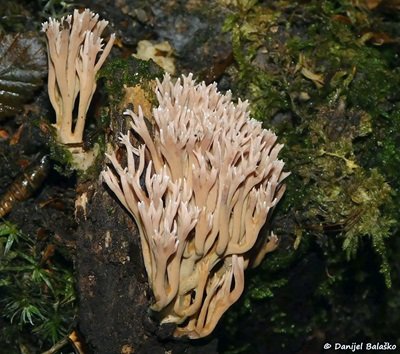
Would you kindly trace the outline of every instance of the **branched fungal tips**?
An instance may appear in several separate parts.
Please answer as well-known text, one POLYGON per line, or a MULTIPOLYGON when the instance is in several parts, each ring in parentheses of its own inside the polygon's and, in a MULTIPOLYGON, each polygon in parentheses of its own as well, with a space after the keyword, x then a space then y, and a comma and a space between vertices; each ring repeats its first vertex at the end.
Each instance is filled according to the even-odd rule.
POLYGON ((284 163, 276 157, 283 146, 276 143, 277 137, 271 131, 263 129, 261 123, 249 118, 248 103, 239 100, 238 104, 232 103, 230 93, 220 94, 215 85, 196 84, 191 75, 182 77, 174 84, 167 73, 162 82, 157 82, 157 95, 159 106, 154 109, 155 129, 153 136, 149 132, 141 110, 136 114, 129 110, 124 113, 131 121, 131 130, 142 138, 143 144, 137 148, 133 146, 130 139, 130 131, 120 136, 120 142, 126 148, 127 166, 122 166, 114 153, 108 155, 111 165, 102 174, 103 179, 136 221, 140 230, 142 250, 146 269, 155 300, 152 309, 161 313, 163 323, 172 322, 177 324, 175 335, 199 338, 210 334, 223 314, 241 295, 244 285, 244 271, 247 267, 257 265, 266 253, 275 249, 278 240, 274 234, 264 241, 258 239, 259 231, 284 192, 283 180, 287 175, 283 170, 284 163))

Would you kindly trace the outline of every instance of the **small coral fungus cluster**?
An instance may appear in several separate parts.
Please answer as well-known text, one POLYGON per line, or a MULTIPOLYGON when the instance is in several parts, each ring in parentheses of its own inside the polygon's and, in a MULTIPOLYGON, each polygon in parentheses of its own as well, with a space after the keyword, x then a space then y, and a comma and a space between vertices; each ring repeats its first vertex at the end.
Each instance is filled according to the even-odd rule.
POLYGON ((83 154, 82 149, 75 146, 82 144, 86 117, 93 95, 96 89, 96 76, 112 48, 115 36, 111 35, 107 44, 103 49, 103 40, 100 36, 109 22, 104 20, 99 21, 99 16, 87 9, 82 12, 75 10, 72 16, 63 17, 60 21, 50 18, 48 22, 43 23, 42 29, 45 33, 47 40, 49 69, 48 78, 48 92, 51 103, 56 113, 56 122, 54 126, 56 130, 56 137, 58 142, 66 145, 74 155, 75 163, 81 167, 84 159, 88 159, 88 154, 83 154), (76 117, 72 116, 78 96, 79 100, 76 117))
POLYGON ((244 270, 250 266, 256 266, 267 252, 271 251, 277 246, 277 238, 273 234, 268 238, 258 238, 259 231, 284 192, 282 181, 288 174, 282 171, 284 163, 276 158, 283 145, 276 144, 277 137, 270 131, 262 128, 261 123, 249 118, 247 102, 232 103, 230 93, 223 95, 218 92, 215 84, 207 86, 203 83, 196 85, 191 75, 172 83, 169 76, 165 75, 164 80, 157 83, 158 108, 153 110, 155 125, 153 134, 149 132, 140 107, 138 115, 129 110, 125 114, 132 119, 131 130, 142 139, 143 143, 139 148, 132 145, 130 131, 119 139, 126 150, 127 164, 124 168, 113 152, 108 156, 113 166, 102 173, 103 179, 134 218, 139 226, 143 255, 148 276, 155 300, 152 309, 159 312, 164 323, 172 322, 178 324, 175 335, 196 338, 204 337, 212 331, 223 314, 241 295, 244 285, 244 270))

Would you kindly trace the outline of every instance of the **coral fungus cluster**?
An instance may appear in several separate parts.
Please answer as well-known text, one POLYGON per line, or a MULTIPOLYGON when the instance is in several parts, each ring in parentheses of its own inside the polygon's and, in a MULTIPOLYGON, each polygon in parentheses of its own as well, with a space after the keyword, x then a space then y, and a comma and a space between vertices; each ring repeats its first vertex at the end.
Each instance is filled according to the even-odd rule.
POLYGON ((93 95, 96 89, 96 74, 103 64, 113 45, 115 36, 112 34, 106 46, 103 49, 103 40, 100 36, 109 22, 104 20, 99 21, 99 16, 87 9, 82 12, 74 10, 73 16, 62 17, 61 21, 50 18, 48 22, 43 23, 42 28, 46 35, 47 40, 49 69, 48 78, 48 91, 51 103, 56 113, 56 121, 55 125, 58 143, 66 144, 77 144, 82 143, 83 134, 87 112, 93 95), (79 103, 77 113, 77 117, 73 117, 74 106, 79 95, 79 103))
POLYGON ((272 251, 277 246, 277 238, 273 234, 267 238, 258 237, 261 228, 284 192, 282 181, 288 174, 282 171, 284 163, 276 158, 283 145, 276 143, 277 137, 271 131, 263 129, 260 122, 249 118, 248 103, 239 100, 238 104, 232 103, 230 93, 220 94, 215 85, 196 84, 191 75, 178 79, 175 85, 166 74, 162 82, 157 81, 157 95, 159 106, 153 110, 155 125, 152 135, 148 129, 141 108, 138 115, 129 110, 124 113, 132 119, 131 130, 142 139, 143 143, 140 147, 133 146, 130 131, 120 136, 120 141, 126 151, 127 163, 125 168, 118 160, 115 153, 108 155, 112 165, 102 172, 103 179, 135 219, 139 227, 143 254, 146 269, 155 300, 152 309, 159 312, 164 323, 178 323, 175 335, 196 338, 204 337, 212 331, 223 314, 241 295, 244 285, 244 271, 247 267, 257 265, 267 252, 272 251))

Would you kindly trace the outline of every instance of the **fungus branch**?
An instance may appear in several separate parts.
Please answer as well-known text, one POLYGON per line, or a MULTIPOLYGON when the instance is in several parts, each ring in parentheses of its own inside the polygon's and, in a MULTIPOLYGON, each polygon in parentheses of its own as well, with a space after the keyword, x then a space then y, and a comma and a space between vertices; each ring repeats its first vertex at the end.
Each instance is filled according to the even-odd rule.
POLYGON ((63 17, 60 21, 50 18, 48 22, 43 23, 42 28, 47 37, 49 71, 48 78, 48 90, 51 103, 56 113, 56 121, 55 125, 58 143, 66 144, 78 144, 82 143, 84 129, 87 111, 96 88, 96 75, 110 52, 115 38, 113 33, 104 48, 101 34, 109 22, 104 20, 99 21, 99 16, 86 9, 81 13, 76 9, 72 16, 63 17), (79 95, 79 100, 77 117, 73 117, 73 111, 79 95))

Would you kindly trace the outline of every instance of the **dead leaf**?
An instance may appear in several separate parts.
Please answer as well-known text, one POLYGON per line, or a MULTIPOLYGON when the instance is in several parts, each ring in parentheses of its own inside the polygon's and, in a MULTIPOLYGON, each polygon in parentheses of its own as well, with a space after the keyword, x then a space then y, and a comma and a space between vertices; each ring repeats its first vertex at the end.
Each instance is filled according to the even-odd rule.
POLYGON ((302 75, 313 82, 317 87, 318 88, 319 88, 323 87, 324 83, 324 79, 323 75, 315 73, 308 69, 304 67, 301 70, 302 75))
POLYGON ((9 145, 15 145, 19 142, 25 125, 23 124, 21 124, 17 130, 13 135, 9 143, 9 145))
POLYGON ((367 8, 371 10, 379 6, 382 1, 383 0, 366 0, 366 4, 367 8))
POLYGON ((4 129, 0 129, 0 141, 7 140, 9 137, 9 133, 4 129))
POLYGON ((134 112, 138 115, 138 107, 141 107, 146 118, 151 119, 152 117, 152 105, 147 97, 146 93, 140 85, 137 85, 133 87, 129 87, 124 85, 125 94, 120 104, 121 109, 125 109, 129 103, 132 103, 134 107, 134 112))
POLYGON ((359 41, 361 44, 368 43, 378 46, 386 44, 396 43, 396 40, 390 37, 387 33, 383 32, 365 32, 361 37, 359 41))
POLYGON ((319 88, 323 87, 325 83, 324 78, 325 77, 321 74, 316 73, 312 70, 314 65, 311 60, 305 57, 304 53, 300 53, 299 56, 298 63, 297 63, 295 68, 295 72, 298 72, 300 70, 301 74, 306 78, 310 80, 319 88))
POLYGON ((28 34, 4 35, 0 35, 0 118, 11 116, 22 110, 23 104, 29 101, 33 97, 35 90, 43 84, 43 79, 47 73, 47 60, 44 46, 36 35, 27 33, 28 34))

